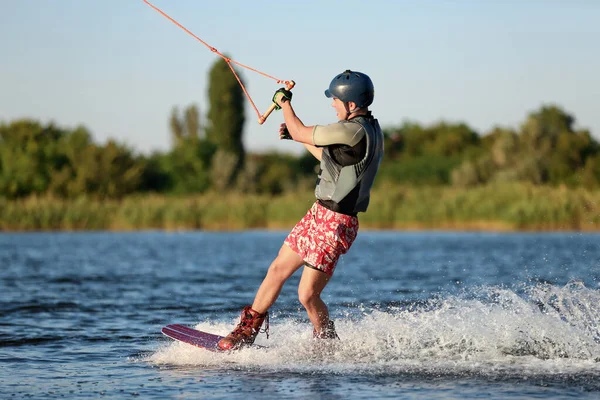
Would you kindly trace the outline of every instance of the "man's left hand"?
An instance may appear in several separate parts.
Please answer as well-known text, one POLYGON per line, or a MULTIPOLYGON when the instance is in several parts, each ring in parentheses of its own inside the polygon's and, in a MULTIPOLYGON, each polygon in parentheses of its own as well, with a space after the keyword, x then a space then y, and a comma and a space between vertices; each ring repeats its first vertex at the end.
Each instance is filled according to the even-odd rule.
POLYGON ((287 125, 284 123, 283 122, 280 126, 279 131, 279 135, 281 140, 293 140, 293 139, 287 128, 287 125))

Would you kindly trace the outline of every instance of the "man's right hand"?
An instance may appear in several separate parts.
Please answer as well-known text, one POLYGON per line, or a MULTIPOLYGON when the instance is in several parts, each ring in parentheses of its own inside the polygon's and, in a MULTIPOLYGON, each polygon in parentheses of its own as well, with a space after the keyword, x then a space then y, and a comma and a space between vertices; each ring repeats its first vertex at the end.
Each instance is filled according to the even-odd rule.
POLYGON ((277 110, 281 109, 281 105, 285 102, 291 101, 292 97, 292 92, 284 88, 279 88, 275 93, 272 100, 276 105, 276 110, 277 110))

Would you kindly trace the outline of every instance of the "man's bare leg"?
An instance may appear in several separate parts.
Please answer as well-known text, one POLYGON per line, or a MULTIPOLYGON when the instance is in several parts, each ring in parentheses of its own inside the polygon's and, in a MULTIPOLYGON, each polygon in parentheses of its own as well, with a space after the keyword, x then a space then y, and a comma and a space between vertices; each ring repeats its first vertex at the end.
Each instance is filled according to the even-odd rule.
POLYGON ((252 306, 246 306, 243 310, 240 317, 240 321, 231 333, 219 341, 218 346, 224 350, 233 350, 245 345, 253 343, 264 321, 268 317, 267 311, 277 299, 286 280, 304 264, 303 260, 292 250, 285 243, 281 248, 278 255, 271 264, 263 281, 259 288, 252 306))
POLYGON ((271 264, 263 281, 258 290, 251 308, 260 313, 265 313, 274 303, 278 297, 286 280, 294 274, 304 263, 301 257, 285 244, 281 248, 276 258, 271 264))
POLYGON ((308 316, 317 332, 319 332, 326 328, 329 321, 329 314, 327 306, 320 297, 321 293, 330 279, 330 276, 321 271, 310 268, 305 266, 298 289, 299 299, 307 311, 308 316))

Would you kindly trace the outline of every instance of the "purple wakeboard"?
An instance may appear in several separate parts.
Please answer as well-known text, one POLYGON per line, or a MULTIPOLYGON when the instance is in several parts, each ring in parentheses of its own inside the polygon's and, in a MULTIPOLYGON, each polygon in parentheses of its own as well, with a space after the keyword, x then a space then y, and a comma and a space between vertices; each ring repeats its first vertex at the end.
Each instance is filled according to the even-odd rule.
POLYGON ((161 330, 163 334, 173 339, 189 344, 215 352, 221 352, 226 351, 219 348, 217 344, 224 337, 200 331, 178 324, 172 324, 164 327, 161 330))

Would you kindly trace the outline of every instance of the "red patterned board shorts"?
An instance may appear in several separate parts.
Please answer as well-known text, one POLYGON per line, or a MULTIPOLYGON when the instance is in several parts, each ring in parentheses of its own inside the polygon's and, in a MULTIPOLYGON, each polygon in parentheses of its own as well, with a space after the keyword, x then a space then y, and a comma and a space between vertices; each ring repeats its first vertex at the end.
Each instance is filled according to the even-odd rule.
POLYGON ((357 236, 359 225, 357 217, 334 212, 315 202, 311 208, 292 230, 284 242, 305 261, 305 265, 319 270, 330 276, 333 275, 334 270, 340 256, 347 252, 357 236))

